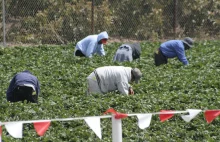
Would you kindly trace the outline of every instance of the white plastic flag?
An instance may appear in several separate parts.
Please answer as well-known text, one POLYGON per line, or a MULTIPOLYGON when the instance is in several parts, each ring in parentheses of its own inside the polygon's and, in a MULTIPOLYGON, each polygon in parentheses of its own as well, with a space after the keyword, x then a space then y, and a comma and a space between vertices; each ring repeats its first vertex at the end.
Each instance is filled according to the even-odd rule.
POLYGON ((101 140, 102 138, 101 129, 100 122, 100 118, 98 117, 88 117, 84 119, 85 121, 88 125, 101 140))
POLYGON ((140 129, 144 129, 148 127, 149 127, 151 121, 152 115, 153 114, 139 114, 137 115, 138 121, 138 125, 140 129))
POLYGON ((17 138, 22 138, 23 132, 23 123, 19 122, 18 123, 12 122, 14 123, 9 123, 5 124, 5 127, 8 132, 12 137, 17 138))
POLYGON ((203 110, 197 109, 187 109, 187 110, 189 113, 189 115, 181 115, 182 119, 187 122, 189 122, 194 118, 195 118, 197 114, 201 112, 203 110))

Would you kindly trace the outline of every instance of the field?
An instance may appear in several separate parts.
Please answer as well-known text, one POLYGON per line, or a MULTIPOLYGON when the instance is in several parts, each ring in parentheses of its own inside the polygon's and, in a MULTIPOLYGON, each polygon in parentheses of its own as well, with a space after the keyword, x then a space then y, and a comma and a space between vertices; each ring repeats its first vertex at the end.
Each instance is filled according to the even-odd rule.
MULTIPOLYGON (((142 52, 141 59, 133 62, 119 63, 112 62, 113 55, 120 43, 114 43, 108 44, 105 48, 107 55, 104 57, 95 56, 91 59, 73 57, 74 48, 73 44, 62 46, 17 47, 5 48, 0 48, 0 98, 2 101, 0 108, 0 121, 4 122, 9 121, 31 120, 65 118, 69 118, 87 116, 96 116, 100 115, 108 109, 112 107, 119 112, 130 113, 149 113, 158 112, 161 110, 176 110, 197 109, 207 110, 208 109, 220 109, 220 95, 219 91, 220 85, 220 41, 201 41, 195 43, 195 48, 185 52, 189 61, 189 66, 184 66, 176 59, 169 59, 168 64, 157 67, 154 66, 153 55, 154 50, 159 46, 160 42, 141 42, 142 52), (120 65, 140 68, 144 75, 140 84, 132 84, 136 94, 132 96, 127 96, 121 95, 117 92, 109 93, 105 95, 98 95, 86 96, 86 78, 95 68, 110 65, 120 65), (29 70, 38 77, 41 85, 41 93, 39 97, 39 104, 15 103, 7 103, 5 94, 10 81, 15 74, 24 70, 29 70)), ((137 127, 137 117, 129 117, 122 120, 123 126, 123 142, 144 142, 148 141, 153 142, 171 142, 182 141, 186 142, 201 141, 208 142, 220 141, 219 130, 220 121, 217 117, 212 123, 208 124, 205 119, 202 112, 194 119, 188 123, 182 120, 180 115, 176 115, 168 121, 160 122, 158 115, 153 115, 150 127, 143 130, 137 127)), ((52 122, 50 127, 43 137, 37 135, 32 124, 24 124, 23 129, 23 139, 15 139, 8 134, 3 125, 2 139, 6 142, 28 142, 32 141, 57 142, 91 142, 96 141, 111 142, 111 119, 101 119, 102 135, 102 140, 99 139, 83 120, 61 122, 57 121, 52 122)))

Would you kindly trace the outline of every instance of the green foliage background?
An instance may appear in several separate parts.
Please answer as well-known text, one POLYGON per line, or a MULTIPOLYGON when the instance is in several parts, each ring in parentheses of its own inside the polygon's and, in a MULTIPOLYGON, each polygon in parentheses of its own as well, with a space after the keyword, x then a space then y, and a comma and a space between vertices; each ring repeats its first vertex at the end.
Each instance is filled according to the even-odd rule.
MULTIPOLYGON (((6 41, 16 43, 49 44, 66 44, 75 41, 77 41, 90 34, 93 34, 92 29, 92 0, 18 0, 8 0, 5 2, 6 16, 6 41)), ((175 10, 174 0, 146 0, 94 0, 94 34, 100 33, 102 31, 107 31, 112 38, 147 40, 167 39, 170 37, 174 37, 174 8, 175 10)), ((220 27, 220 0, 178 0, 177 4, 177 8, 176 30, 175 37, 182 37, 186 36, 195 37, 201 39, 219 39, 220 27)), ((2 16, 2 12, 0 10, 0 20, 2 16)), ((4 38, 0 35, 0 39, 4 38)))
MULTIPOLYGON (((65 46, 47 46, 0 48, 0 98, 2 101, 0 108, 0 121, 4 122, 8 121, 31 120, 78 117, 87 116, 96 116, 101 114, 111 107, 120 112, 129 113, 144 113, 157 112, 163 109, 172 110, 200 109, 204 110, 209 109, 220 109, 219 101, 220 73, 219 41, 203 41, 201 42, 196 42, 194 48, 186 53, 189 62, 189 66, 184 66, 176 59, 170 59, 168 64, 157 67, 153 65, 153 52, 159 46, 160 42, 142 42, 141 44, 143 53, 141 59, 133 62, 117 63, 112 62, 113 55, 118 47, 121 43, 112 43, 105 46, 107 57, 94 56, 93 59, 73 57, 74 45, 72 44, 65 46), (140 68, 144 75, 140 84, 133 84, 136 94, 132 96, 127 96, 121 95, 116 92, 109 93, 105 95, 100 95, 86 96, 86 78, 95 68, 109 65, 120 65, 140 68), (29 70, 38 77, 41 85, 41 93, 39 97, 39 104, 8 103, 6 100, 6 91, 10 81, 15 74, 26 69, 29 70)), ((182 141, 186 142, 199 141, 219 141, 220 139, 218 126, 220 125, 219 118, 215 119, 211 124, 207 124, 204 118, 204 114, 201 113, 189 123, 182 120, 179 115, 175 115, 172 119, 162 123, 159 120, 158 115, 154 115, 149 128, 142 130, 137 126, 137 117, 129 117, 122 120, 123 126, 123 142, 140 142, 149 141, 153 142, 157 141, 166 142, 182 141)), ((26 142, 33 141, 58 142, 62 141, 67 142, 71 141, 76 142, 88 142, 97 141, 111 142, 111 119, 102 119, 101 122, 103 140, 100 140, 86 124, 83 120, 63 122, 52 122, 51 126, 43 137, 37 136, 32 124, 23 124, 23 139, 16 139, 10 136, 3 126, 3 132, 2 136, 4 141, 26 142)))

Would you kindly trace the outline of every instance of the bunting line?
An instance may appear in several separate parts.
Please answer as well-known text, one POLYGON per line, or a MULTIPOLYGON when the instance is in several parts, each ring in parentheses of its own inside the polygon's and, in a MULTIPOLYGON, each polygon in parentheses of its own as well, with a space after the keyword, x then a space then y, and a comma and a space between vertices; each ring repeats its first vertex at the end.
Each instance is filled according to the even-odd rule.
MULTIPOLYGON (((89 116, 85 117, 65 118, 50 119, 44 120, 36 120, 20 121, 0 122, 0 142, 1 142, 2 129, 1 129, 4 124, 6 126, 5 127, 8 132, 12 137, 17 138, 22 138, 23 132, 23 124, 28 123, 33 123, 36 131, 39 136, 43 136, 49 128, 52 121, 65 121, 80 120, 84 120, 87 124, 100 139, 102 139, 102 135, 100 121, 101 118, 112 118, 112 120, 114 120, 118 122, 117 128, 121 130, 121 119, 126 118, 129 116, 136 116, 138 119, 138 126, 140 129, 144 129, 150 126, 152 115, 159 115, 160 121, 163 122, 167 120, 172 118, 175 114, 181 114, 180 116, 184 121, 189 122, 194 118, 201 112, 204 112, 204 116, 207 122, 207 123, 211 123, 214 119, 220 115, 220 110, 205 110, 203 111, 199 109, 188 109, 185 111, 165 110, 161 110, 160 112, 148 113, 133 113, 129 114, 123 113, 118 112, 112 108, 110 108, 104 112, 102 116, 89 116), (113 115, 104 115, 108 113, 110 113, 113 115), (182 114, 187 113, 186 116, 182 114)), ((121 136, 117 134, 116 137, 121 137, 121 136)))
MULTIPOLYGON (((25 124, 30 123, 40 122, 57 121, 66 121, 79 120, 83 120, 89 117, 90 118, 96 117, 101 118, 110 118, 113 116, 111 115, 103 115, 99 116, 92 116, 82 117, 68 118, 64 118, 50 119, 34 120, 15 121, 1 122, 0 121, 0 125, 4 125, 10 123, 19 123, 17 122, 25 124)), ((170 112, 161 112, 145 113, 137 113, 125 114, 128 116, 135 116, 143 114, 161 115, 164 114, 174 114, 189 113, 189 111, 180 111, 170 110, 170 112)), ((200 112, 204 112, 209 111, 207 110, 203 111, 200 112)), ((210 111, 212 111, 212 110, 208 110, 210 111)), ((216 109, 215 111, 217 111, 216 109)))
POLYGON ((20 121, 14 121, 4 122, 0 122, 0 125, 5 125, 9 123, 19 123, 17 122, 25 124, 30 123, 41 122, 56 121, 66 121, 79 120, 83 120, 89 117, 93 117, 104 118, 110 118, 113 116, 109 115, 105 115, 107 116, 93 116, 83 117, 69 118, 65 118, 51 119, 38 120, 34 120, 20 121))

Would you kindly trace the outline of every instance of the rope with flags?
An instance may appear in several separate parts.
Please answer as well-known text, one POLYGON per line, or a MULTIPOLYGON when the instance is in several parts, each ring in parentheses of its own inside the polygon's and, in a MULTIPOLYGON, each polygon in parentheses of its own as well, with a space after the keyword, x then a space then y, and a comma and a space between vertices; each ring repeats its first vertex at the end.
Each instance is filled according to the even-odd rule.
POLYGON ((118 112, 112 108, 110 108, 103 113, 103 115, 99 116, 76 117, 74 118, 62 118, 46 120, 36 120, 18 121, 4 122, 0 122, 0 142, 1 142, 2 130, 2 126, 6 126, 5 127, 7 131, 12 137, 17 138, 22 138, 23 136, 23 124, 28 123, 33 123, 35 131, 39 136, 43 136, 49 128, 50 125, 52 121, 67 121, 80 120, 84 120, 86 123, 101 140, 102 138, 101 127, 100 123, 100 119, 108 118, 112 118, 112 123, 119 123, 116 125, 117 124, 112 124, 113 129, 112 127, 113 142, 118 142, 122 141, 122 134, 118 133, 114 133, 114 131, 120 131, 116 129, 121 129, 121 119, 124 119, 128 117, 137 116, 138 120, 137 124, 140 129, 144 129, 150 126, 152 116, 155 115, 159 115, 160 122, 163 122, 167 120, 172 118, 175 114, 182 114, 181 117, 184 121, 189 122, 193 119, 201 112, 203 112, 207 123, 211 123, 214 119, 220 115, 220 110, 204 110, 204 111, 200 109, 187 109, 186 111, 164 110, 159 111, 161 112, 147 113, 134 113, 130 114, 122 113, 118 112), (111 115, 105 115, 109 113, 111 113, 111 115))

